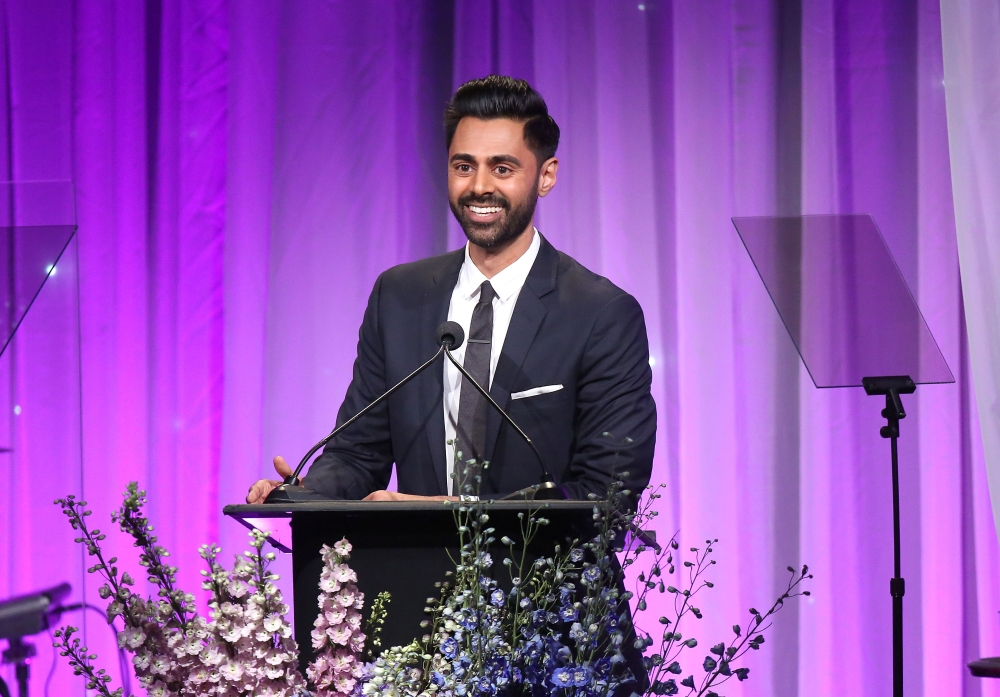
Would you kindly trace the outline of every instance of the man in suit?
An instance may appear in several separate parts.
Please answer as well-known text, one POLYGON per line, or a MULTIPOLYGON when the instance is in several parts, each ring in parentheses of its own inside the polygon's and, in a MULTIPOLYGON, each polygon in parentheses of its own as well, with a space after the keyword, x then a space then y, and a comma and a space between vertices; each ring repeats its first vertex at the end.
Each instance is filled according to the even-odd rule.
MULTIPOLYGON (((533 225, 537 197, 547 195, 556 183, 559 130, 540 95, 523 80, 493 76, 463 84, 446 109, 449 203, 469 240, 463 250, 387 269, 376 282, 362 323, 353 377, 336 422, 342 424, 437 351, 436 328, 447 319, 461 324, 468 338, 454 355, 536 444, 545 468, 522 439, 448 361, 428 369, 330 443, 302 481, 310 489, 337 498, 380 500, 454 497, 466 467, 454 465, 455 459, 485 461, 479 495, 500 496, 538 483, 544 468, 573 499, 605 494, 616 473, 627 472, 626 486, 637 494, 650 480, 656 425, 646 333, 641 307, 631 296, 552 247, 533 225), (399 492, 385 491, 395 462, 399 492)), ((261 502, 279 481, 262 479, 249 490, 248 502, 261 502)), ((292 472, 280 456, 274 466, 283 478, 292 472)))

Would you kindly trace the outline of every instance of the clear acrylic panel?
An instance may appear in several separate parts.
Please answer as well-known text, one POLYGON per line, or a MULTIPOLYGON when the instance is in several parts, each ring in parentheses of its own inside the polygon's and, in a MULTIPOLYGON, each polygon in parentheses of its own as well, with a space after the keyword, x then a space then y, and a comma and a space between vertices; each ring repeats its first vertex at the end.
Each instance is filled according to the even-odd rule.
POLYGON ((737 217, 732 220, 760 276, 816 387, 862 386, 862 378, 909 375, 916 383, 954 383, 954 378, 871 215, 814 215, 781 217, 737 217))
POLYGON ((57 264, 76 231, 73 189, 69 181, 45 181, 41 182, 0 182, 0 298, 4 312, 0 325, 0 356, 6 350, 11 340, 46 281, 59 270, 57 264))

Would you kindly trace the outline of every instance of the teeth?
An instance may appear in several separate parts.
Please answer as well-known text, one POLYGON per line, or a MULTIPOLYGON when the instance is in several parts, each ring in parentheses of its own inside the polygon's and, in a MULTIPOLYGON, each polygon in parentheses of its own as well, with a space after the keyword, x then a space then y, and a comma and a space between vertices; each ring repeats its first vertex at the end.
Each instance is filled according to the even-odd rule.
POLYGON ((470 205, 469 207, 474 213, 482 215, 486 215, 498 212, 502 209, 499 207, 484 207, 474 206, 470 205))

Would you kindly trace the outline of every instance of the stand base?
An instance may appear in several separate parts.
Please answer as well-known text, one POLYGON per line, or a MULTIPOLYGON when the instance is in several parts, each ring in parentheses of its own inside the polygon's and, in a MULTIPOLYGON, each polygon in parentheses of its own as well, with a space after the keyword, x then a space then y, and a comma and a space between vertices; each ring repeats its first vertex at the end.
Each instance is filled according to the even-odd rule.
POLYGON ((336 500, 329 497, 302 486, 291 484, 281 484, 269 493, 264 502, 266 504, 285 504, 314 501, 323 501, 336 500))
POLYGON ((505 496, 501 500, 566 500, 569 498, 565 490, 551 481, 544 481, 539 484, 521 489, 505 496))

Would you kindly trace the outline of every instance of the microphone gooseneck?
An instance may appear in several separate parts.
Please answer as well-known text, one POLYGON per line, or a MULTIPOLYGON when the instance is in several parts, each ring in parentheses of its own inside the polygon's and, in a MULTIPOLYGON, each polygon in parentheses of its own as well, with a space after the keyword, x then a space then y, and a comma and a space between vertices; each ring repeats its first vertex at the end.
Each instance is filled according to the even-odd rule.
POLYGON ((317 451, 324 447, 341 432, 390 396, 434 363, 441 354, 451 348, 458 348, 464 341, 464 332, 459 324, 450 321, 440 324, 436 333, 439 347, 433 356, 341 425, 335 428, 325 437, 313 446, 300 461, 293 473, 284 479, 282 484, 270 492, 264 503, 288 503, 296 501, 317 499, 317 495, 299 484, 299 475, 317 451))
MULTIPOLYGON (((513 427, 530 448, 538 461, 542 474, 540 484, 535 487, 529 487, 534 498, 565 498, 565 494, 557 486, 553 477, 546 468, 540 453, 530 438, 516 423, 481 385, 469 374, 465 368, 451 353, 452 349, 442 344, 445 355, 462 374, 464 378, 463 385, 472 384, 480 394, 484 397, 509 425, 513 427)), ((511 496, 523 494, 527 490, 520 490, 511 496)))

